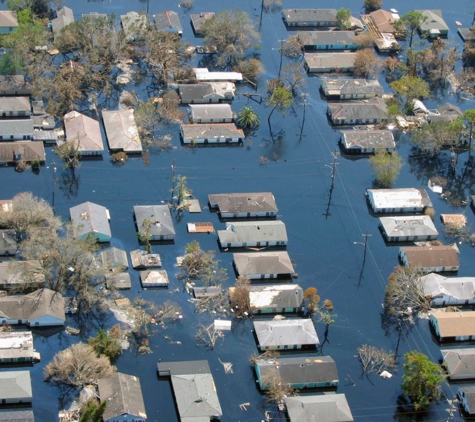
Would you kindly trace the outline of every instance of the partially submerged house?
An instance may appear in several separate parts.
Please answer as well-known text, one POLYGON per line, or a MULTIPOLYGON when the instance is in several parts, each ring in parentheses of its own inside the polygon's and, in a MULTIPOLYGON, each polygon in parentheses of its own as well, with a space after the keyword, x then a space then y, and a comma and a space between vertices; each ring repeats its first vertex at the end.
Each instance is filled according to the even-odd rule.
POLYGON ((457 392, 457 396, 464 411, 469 415, 475 415, 475 386, 460 386, 457 392))
POLYGON ((475 277, 445 277, 441 275, 433 273, 430 273, 420 278, 423 288, 425 297, 430 299, 431 306, 454 306, 475 305, 475 277))
POLYGON ((32 108, 29 96, 4 96, 0 98, 0 117, 4 118, 13 117, 27 117, 32 115, 32 108))
POLYGON ((103 206, 90 202, 85 202, 70 208, 70 216, 75 228, 75 234, 78 238, 83 239, 90 235, 94 236, 100 243, 110 242, 111 238, 110 219, 110 214, 108 209, 103 206))
POLYGON ((151 241, 173 240, 175 237, 175 229, 168 205, 146 205, 142 206, 133 206, 136 224, 139 232, 143 235, 147 230, 146 226, 150 223, 149 236, 151 241))
POLYGON ((164 270, 149 270, 145 271, 140 271, 140 277, 141 283, 143 288, 166 287, 168 287, 169 283, 167 272, 164 270))
POLYGON ((0 363, 6 364, 17 363, 32 363, 35 359, 35 353, 33 343, 33 337, 31 331, 19 332, 10 332, 6 331, 4 332, 0 332, 0 363))
POLYGON ((430 322, 433 328, 438 341, 443 342, 454 342, 471 341, 475 340, 475 311, 461 312, 458 311, 454 312, 440 312, 429 314, 430 322))
POLYGON ((418 28, 419 33, 421 37, 434 39, 441 37, 448 37, 449 28, 442 16, 442 10, 417 10, 424 16, 425 20, 423 20, 418 28))
POLYGON ((237 143, 241 143, 244 141, 245 137, 243 130, 237 128, 234 123, 219 123, 215 124, 180 124, 181 133, 181 137, 184 144, 218 144, 237 143))
POLYGON ((14 165, 19 163, 20 161, 31 164, 32 163, 40 164, 44 163, 46 158, 45 153, 44 145, 42 142, 26 141, 15 141, 17 142, 5 143, 0 143, 0 164, 10 164, 14 165))
POLYGON ((438 236, 438 232, 430 217, 426 215, 419 216, 402 216, 380 217, 379 219, 381 228, 385 239, 389 242, 412 242, 419 241, 436 240, 438 236))
POLYGON ((78 153, 82 156, 90 156, 101 155, 104 149, 102 137, 99 122, 83 114, 76 111, 72 111, 64 115, 64 123, 67 142, 73 142, 78 149, 78 153))
POLYGON ((409 246, 401 247, 399 251, 399 257, 404 266, 415 266, 427 272, 457 272, 460 265, 457 251, 452 246, 445 246, 409 246))
POLYGON ((383 9, 379 9, 370 13, 369 16, 374 26, 380 33, 385 34, 391 34, 395 35, 398 31, 398 29, 394 27, 394 23, 400 19, 399 14, 395 13, 383 9))
POLYGON ((137 422, 145 422, 147 418, 139 377, 126 374, 119 372, 115 372, 111 377, 99 379, 97 383, 101 402, 107 402, 103 416, 104 422, 130 421, 137 422))
POLYGON ((22 404, 31 403, 33 398, 30 373, 27 369, 22 371, 4 371, 0 372, 0 403, 5 404, 22 404))
POLYGON ((157 27, 159 31, 173 33, 177 34, 181 36, 183 34, 183 30, 178 13, 174 11, 165 11, 154 15, 154 20, 157 27))
POLYGON ((1 11, 0 12, 0 35, 9 34, 15 31, 18 27, 19 26, 17 17, 17 13, 14 11, 7 10, 3 10, 1 11))
POLYGON ((354 40, 355 38, 355 31, 297 31, 297 37, 302 44, 305 50, 356 50, 360 48, 360 45, 356 44, 354 40))
POLYGON ((344 52, 312 53, 307 52, 304 53, 305 67, 306 71, 310 73, 331 73, 335 72, 342 73, 352 73, 354 69, 355 52, 344 52))
POLYGON ((270 350, 285 350, 300 349, 306 346, 316 347, 320 343, 312 319, 285 319, 281 320, 259 321, 254 321, 253 324, 258 343, 258 347, 261 351, 270 350))
POLYGON ((128 41, 134 41, 143 38, 143 32, 146 31, 148 23, 148 18, 146 14, 141 14, 134 11, 131 11, 124 15, 120 15, 121 22, 122 28, 126 37, 128 41))
POLYGON ((8 229, 4 230, 0 230, 0 255, 16 255, 18 248, 18 244, 16 232, 13 230, 8 229))
POLYGON ((122 249, 115 247, 110 247, 97 252, 98 259, 102 266, 109 271, 116 272, 122 272, 128 270, 128 260, 126 251, 122 249))
POLYGON ((56 18, 51 20, 51 27, 54 37, 57 37, 60 33, 62 29, 75 21, 74 16, 73 10, 65 6, 56 11, 56 18))
POLYGON ((372 209, 376 213, 410 213, 423 212, 426 207, 432 207, 432 203, 426 189, 412 188, 394 188, 390 189, 367 189, 367 197, 372 209))
POLYGON ((216 14, 213 12, 201 12, 198 14, 190 14, 191 25, 195 36, 200 36, 202 35, 201 28, 204 22, 209 19, 213 18, 216 14))
POLYGON ((4 119, 0 120, 0 141, 28 140, 34 140, 34 126, 33 121, 30 117, 22 119, 4 119))
POLYGON ((440 121, 451 122, 464 114, 459 107, 455 105, 450 103, 446 103, 437 107, 436 110, 438 114, 431 113, 427 118, 429 122, 436 122, 440 121))
POLYGON ((11 96, 9 95, 18 96, 23 96, 21 95, 31 96, 32 90, 32 86, 29 82, 25 81, 25 75, 0 75, 0 95, 5 96, 11 96))
POLYGON ((60 326, 64 325, 65 320, 64 303, 62 295, 49 289, 44 288, 22 296, 12 296, 0 297, 0 324, 17 325, 28 325, 31 327, 60 326))
POLYGON ((353 101, 333 103, 331 102, 328 103, 328 109, 327 113, 330 120, 333 125, 354 125, 375 124, 379 124, 388 120, 388 111, 387 106, 384 100, 378 97, 377 97, 362 101, 353 101))
POLYGON ((254 218, 259 217, 276 217, 278 210, 273 194, 270 192, 260 192, 256 193, 238 193, 210 194, 208 197, 210 209, 217 209, 222 218, 235 218, 250 217, 254 218))
POLYGON ((242 73, 236 72, 225 71, 221 72, 217 71, 215 72, 211 72, 206 68, 192 68, 195 73, 196 80, 199 82, 224 82, 226 81, 231 82, 235 82, 242 81, 243 79, 242 73))
POLYGON ((254 367, 258 381, 257 381, 261 390, 268 390, 273 379, 278 379, 281 384, 300 390, 307 388, 334 388, 338 387, 339 379, 335 361, 329 356, 297 357, 282 357, 280 356, 274 359, 259 359, 254 363, 254 367))
POLYGON ((195 124, 204 123, 232 123, 234 119, 234 114, 229 104, 198 104, 196 105, 190 105, 190 112, 189 114, 191 123, 195 124))
MULTIPOLYGON (((293 284, 281 284, 277 285, 269 285, 249 286, 249 301, 252 314, 270 314, 293 313, 298 313, 303 312, 305 308, 303 304, 304 300, 303 295, 303 290, 299 285, 293 284)), ((235 304, 234 296, 235 294, 235 287, 229 288, 229 296, 231 305, 235 304)))
POLYGON ((222 417, 222 412, 213 377, 207 360, 199 361, 163 362, 158 362, 158 374, 163 377, 170 376, 180 421, 184 422, 202 422, 214 420, 218 420, 222 417))
POLYGON ((114 273, 106 275, 106 286, 108 289, 123 290, 129 289, 132 287, 130 274, 126 272, 119 273, 114 273))
POLYGON ((28 287, 35 287, 40 288, 44 286, 45 280, 45 276, 41 272, 41 262, 34 260, 21 260, 16 261, 4 261, 0 262, 0 289, 9 291, 14 290, 22 291, 28 287), (24 274, 31 274, 31 277, 25 277, 24 274))
POLYGON ((373 130, 369 131, 359 130, 346 130, 341 132, 340 144, 346 154, 373 154, 379 152, 392 152, 396 150, 396 146, 393 134, 390 130, 373 130))
POLYGON ((219 103, 233 100, 235 96, 235 84, 231 82, 207 82, 209 83, 183 84, 178 85, 178 90, 182 104, 194 104, 215 103, 219 103))
POLYGON ((270 279, 287 276, 294 274, 294 268, 289 255, 287 251, 275 251, 271 252, 233 253, 233 262, 238 276, 244 276, 252 280, 266 279, 270 279))
POLYGON ((148 253, 144 250, 138 249, 130 252, 130 256, 132 263, 132 267, 137 270, 140 270, 157 267, 161 267, 162 265, 161 258, 159 254, 155 253, 148 253))
POLYGON ((218 230, 217 232, 220 245, 223 248, 252 247, 287 246, 288 238, 285 225, 282 221, 274 220, 272 221, 226 222, 226 230, 218 230))
POLYGON ((467 217, 463 214, 440 214, 440 216, 441 222, 445 225, 453 227, 461 228, 467 225, 467 217))
POLYGON ((8 409, 0 410, 0 422, 35 422, 35 418, 34 415, 33 410, 29 409, 23 409, 8 409))
POLYGON ((325 422, 354 422, 351 410, 348 404, 345 394, 325 394, 323 395, 317 395, 295 396, 284 398, 285 405, 290 422, 308 422, 312 421, 325 422))
POLYGON ((337 27, 337 9, 284 9, 282 12, 283 20, 286 26, 290 28, 309 27, 337 27))
POLYGON ((357 78, 358 79, 346 78, 322 78, 321 85, 321 89, 327 99, 367 99, 375 97, 382 97, 384 91, 378 80, 372 80, 357 78))
POLYGON ((131 109, 102 111, 102 116, 107 139, 108 140, 109 148, 112 152, 121 151, 127 153, 136 154, 141 153, 143 149, 135 119, 134 110, 130 108, 131 109))
POLYGON ((449 377, 451 381, 471 380, 475 379, 475 348, 466 348, 462 349, 441 349, 442 360, 449 377))

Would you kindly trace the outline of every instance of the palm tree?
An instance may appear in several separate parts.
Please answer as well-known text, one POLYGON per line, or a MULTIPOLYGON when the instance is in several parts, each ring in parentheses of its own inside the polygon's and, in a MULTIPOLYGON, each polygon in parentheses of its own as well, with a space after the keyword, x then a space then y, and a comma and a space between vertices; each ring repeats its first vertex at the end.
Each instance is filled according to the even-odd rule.
POLYGON ((239 127, 252 129, 258 127, 260 122, 259 116, 253 111, 252 107, 244 107, 239 111, 237 115, 236 122, 239 127))

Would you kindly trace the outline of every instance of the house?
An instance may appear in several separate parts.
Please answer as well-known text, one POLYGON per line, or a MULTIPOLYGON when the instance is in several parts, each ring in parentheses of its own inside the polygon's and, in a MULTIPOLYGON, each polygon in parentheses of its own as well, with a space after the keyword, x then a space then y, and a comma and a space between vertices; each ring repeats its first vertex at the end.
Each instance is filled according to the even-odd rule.
POLYGON ((376 213, 408 213, 423 212, 426 207, 432 207, 432 203, 425 189, 409 188, 395 188, 391 189, 367 189, 367 197, 372 209, 376 213))
POLYGON ((442 360, 451 381, 458 381, 475 379, 475 348, 466 348, 464 349, 441 349, 442 360))
POLYGON ((132 263, 132 267, 136 270, 141 270, 149 268, 160 267, 162 266, 161 258, 159 254, 155 253, 148 253, 144 250, 138 249, 130 252, 130 256, 132 263))
POLYGON ((385 238, 388 242, 404 242, 419 241, 436 240, 438 236, 438 232, 430 217, 426 215, 419 216, 401 216, 381 217, 379 218, 382 231, 385 238))
POLYGON ((253 324, 258 343, 258 347, 261 351, 270 350, 283 350, 300 349, 306 346, 310 346, 314 347, 320 344, 312 319, 283 319, 281 320, 259 321, 254 321, 253 324))
POLYGON ((211 72, 206 68, 193 68, 197 82, 233 82, 242 81, 243 79, 242 73, 236 72, 211 72))
POLYGON ((388 120, 388 111, 387 106, 384 100, 378 97, 376 97, 371 99, 362 101, 352 101, 336 103, 328 102, 328 115, 333 125, 354 125, 375 124, 379 124, 388 120))
POLYGON ((289 418, 289 422, 308 422, 312 421, 325 422, 354 422, 351 410, 348 404, 345 394, 326 394, 324 395, 313 395, 285 397, 284 400, 287 412, 289 418))
MULTIPOLYGON (((269 314, 292 313, 299 313, 304 311, 303 300, 303 290, 299 285, 293 284, 280 284, 278 285, 271 285, 249 286, 249 301, 252 314, 269 314)), ((234 304, 234 299, 235 287, 229 288, 230 303, 234 304)))
POLYGON ((57 37, 60 33, 62 29, 75 21, 74 16, 73 10, 65 6, 58 10, 56 14, 56 18, 51 20, 51 26, 54 37, 57 37))
POLYGON ((234 253, 233 258, 234 266, 238 276, 244 276, 252 280, 277 278, 294 274, 294 268, 289 255, 287 251, 277 251, 273 252, 263 252, 241 253, 234 253))
POLYGON ((222 412, 213 377, 207 360, 199 361, 163 362, 158 362, 158 373, 160 377, 170 376, 178 412, 182 422, 202 422, 214 420, 218 420, 222 417, 222 412))
POLYGON ((419 278, 423 287, 425 297, 430 299, 431 306, 454 306, 475 305, 475 277, 453 277, 449 278, 435 273, 431 273, 419 278))
POLYGON ((457 396, 460 402, 461 406, 466 413, 470 415, 475 415, 475 386, 460 386, 457 392, 457 396))
POLYGON ((137 227, 139 232, 143 237, 145 230, 145 226, 150 222, 149 236, 151 241, 173 240, 175 237, 175 231, 173 222, 168 205, 146 205, 144 206, 134 206, 134 213, 137 227))
POLYGON ((281 246, 287 245, 288 239, 285 224, 281 221, 272 221, 226 222, 226 229, 217 231, 219 241, 221 248, 248 247, 281 246))
POLYGON ((74 142, 77 147, 78 145, 78 153, 82 156, 90 156, 101 155, 104 149, 99 122, 83 114, 76 111, 71 111, 63 117, 66 135, 66 140, 69 142, 74 142))
POLYGON ((106 19, 108 18, 107 14, 103 13, 93 12, 88 13, 90 14, 82 14, 82 19, 91 19, 89 20, 96 19, 106 19))
POLYGON ((297 357, 279 357, 267 360, 260 359, 255 362, 254 367, 257 377, 259 386, 261 390, 269 390, 269 382, 273 379, 278 379, 281 384, 300 390, 307 388, 334 388, 338 387, 339 379, 335 361, 329 356, 297 357))
POLYGON ((345 130, 341 132, 340 144, 341 146, 347 154, 373 154, 379 152, 392 152, 396 150, 396 146, 393 134, 390 130, 372 130, 368 131, 364 130, 359 131, 357 130, 345 130))
POLYGON ((234 114, 229 104, 200 104, 196 105, 190 105, 190 119, 191 123, 195 124, 204 123, 232 123, 234 119, 234 114))
POLYGON ((452 246, 445 246, 409 246, 401 247, 399 251, 399 257, 404 266, 416 266, 427 272, 457 272, 459 268, 459 260, 457 251, 452 246))
POLYGON ((134 11, 130 11, 124 15, 120 15, 121 22, 122 28, 126 37, 129 42, 137 40, 143 37, 142 33, 147 29, 148 22, 148 18, 146 14, 141 14, 134 11))
POLYGON ((186 84, 178 84, 178 90, 182 104, 216 103, 219 103, 233 100, 235 96, 235 84, 231 82, 210 82, 208 83, 186 84))
POLYGON ((451 341, 461 342, 462 341, 471 341, 475 340, 475 311, 461 312, 457 311, 455 312, 442 312, 429 314, 430 322, 437 338, 440 342, 451 341))
POLYGON ((149 270, 145 271, 141 271, 140 274, 141 283, 143 288, 164 287, 168 287, 169 283, 167 272, 164 270, 149 270))
POLYGON ((200 299, 203 298, 220 296, 222 293, 222 288, 219 286, 207 286, 203 287, 193 287, 193 294, 196 299, 200 299))
POLYGON ((22 371, 4 371, 0 372, 0 403, 5 404, 23 404, 32 402, 32 390, 30 372, 26 370, 22 371))
POLYGON ((115 273, 106 275, 106 285, 107 289, 123 290, 131 288, 131 278, 129 273, 125 272, 115 273))
POLYGON ((28 287, 32 285, 40 288, 44 286, 45 280, 45 276, 39 270, 41 266, 40 262, 35 260, 22 261, 18 260, 19 261, 4 261, 0 262, 0 289, 9 291, 14 290, 24 290, 28 285, 28 287), (23 275, 28 273, 32 274, 31 278, 23 275))
POLYGON ((62 295, 47 288, 44 288, 22 296, 12 296, 0 297, 0 324, 17 325, 29 325, 30 327, 59 326, 65 325, 64 301, 62 295))
POLYGON ((0 410, 0 422, 35 422, 35 418, 34 415, 33 410, 29 409, 7 409, 3 410, 0 410))
POLYGON ((331 73, 335 72, 342 73, 352 73, 354 69, 355 52, 342 52, 334 53, 336 52, 322 53, 312 53, 304 52, 305 68, 308 73, 331 73))
POLYGON ((17 13, 13 11, 6 10, 2 10, 1 12, 0 10, 0 35, 9 34, 15 31, 18 27, 19 26, 17 18, 17 13))
POLYGON ((367 99, 375 97, 382 97, 384 91, 378 80, 374 80, 343 78, 322 78, 321 83, 321 89, 327 99, 367 99))
POLYGON ((475 39, 475 35, 471 27, 464 27, 462 28, 458 28, 458 33, 464 43, 467 42, 474 41, 475 39))
POLYGON ((104 126, 110 150, 113 152, 120 151, 127 153, 142 153, 142 145, 139 134, 134 115, 134 111, 131 107, 130 109, 109 111, 102 111, 102 117, 104 122, 104 126))
POLYGON ((447 122, 452 122, 457 118, 463 115, 463 113, 459 107, 449 103, 441 105, 436 108, 437 114, 431 113, 427 116, 427 120, 431 123, 440 121, 447 122))
POLYGON ((238 129, 234 123, 223 123, 221 124, 181 124, 181 137, 184 144, 211 144, 243 143, 245 137, 244 132, 240 129, 238 129))
POLYGON ((418 10, 425 18, 418 28, 419 33, 422 37, 435 39, 441 37, 448 37, 449 28, 442 16, 442 10, 418 10))
POLYGON ((90 235, 94 236, 99 243, 110 242, 111 238, 110 219, 110 214, 108 209, 103 206, 90 202, 86 202, 70 208, 70 214, 71 220, 75 226, 76 234, 80 239, 84 239, 90 235))
POLYGON ((0 75, 0 95, 5 96, 11 96, 9 95, 18 96, 23 96, 21 95, 31 96, 32 91, 32 87, 30 83, 26 81, 24 75, 0 75))
POLYGON ((27 163, 44 163, 45 159, 45 152, 43 142, 23 141, 15 141, 17 142, 5 143, 0 143, 0 164, 17 164, 21 161, 27 163))
POLYGON ((7 117, 26 117, 31 116, 32 112, 32 108, 29 96, 11 96, 5 97, 0 97, 0 117, 4 118, 7 117))
POLYGON ((5 331, 0 333, 0 363, 32 363, 35 359, 35 353, 33 343, 33 337, 31 331, 19 332, 5 331))
POLYGON ((14 255, 17 253, 18 245, 16 233, 14 230, 10 230, 0 230, 0 255, 14 255))
POLYGON ((171 33, 175 33, 181 36, 183 34, 183 30, 178 13, 174 11, 164 11, 164 12, 154 15, 154 20, 157 27, 159 31, 169 32, 171 33))
POLYGON ((31 118, 26 118, 24 119, 4 119, 0 120, 0 141, 27 140, 34 140, 34 126, 33 122, 31 118))
POLYGON ((337 27, 337 9, 284 9, 282 13, 285 25, 290 28, 307 27, 337 27))
POLYGON ((278 210, 273 194, 270 192, 259 192, 257 193, 241 193, 219 194, 210 194, 208 197, 210 209, 217 209, 221 216, 221 218, 237 218, 250 217, 254 218, 259 217, 276 217, 278 210))
POLYGON ((356 50, 360 48, 360 45, 356 44, 354 40, 355 38, 355 31, 297 31, 297 37, 302 44, 305 50, 356 50))
POLYGON ((190 14, 191 25, 195 36, 200 36, 202 35, 201 28, 204 22, 209 19, 213 18, 216 14, 213 12, 202 12, 198 14, 190 14))
POLYGON ((147 418, 139 377, 126 374, 120 372, 116 372, 111 377, 99 379, 97 383, 101 402, 107 402, 103 416, 104 422, 117 422, 122 421, 145 422, 147 418))
POLYGON ((379 9, 374 11, 369 14, 369 18, 374 26, 380 33, 385 34, 391 34, 395 35, 398 31, 394 26, 395 22, 400 19, 399 15, 395 13, 387 11, 383 9, 379 9))
POLYGON ((115 247, 111 247, 102 250, 97 253, 98 259, 104 268, 110 271, 115 272, 122 272, 128 270, 128 262, 127 253, 123 250, 119 248, 115 247))

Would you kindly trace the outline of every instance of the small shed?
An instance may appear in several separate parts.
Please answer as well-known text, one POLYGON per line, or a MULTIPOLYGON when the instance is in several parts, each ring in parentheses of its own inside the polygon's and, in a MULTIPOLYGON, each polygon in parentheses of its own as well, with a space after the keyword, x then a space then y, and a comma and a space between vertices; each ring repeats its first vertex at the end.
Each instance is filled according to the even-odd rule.
POLYGON ((130 251, 130 255, 132 263, 132 267, 137 270, 147 269, 148 268, 161 267, 162 265, 161 259, 160 255, 156 253, 152 253, 148 254, 145 250, 136 249, 138 250, 130 251))
POLYGON ((140 272, 140 277, 143 289, 149 288, 160 287, 168 287, 169 283, 167 272, 164 270, 152 270, 148 271, 144 271, 140 272))
POLYGON ((214 228, 212 223, 208 222, 197 222, 193 223, 187 223, 187 229, 189 233, 214 233, 214 228))

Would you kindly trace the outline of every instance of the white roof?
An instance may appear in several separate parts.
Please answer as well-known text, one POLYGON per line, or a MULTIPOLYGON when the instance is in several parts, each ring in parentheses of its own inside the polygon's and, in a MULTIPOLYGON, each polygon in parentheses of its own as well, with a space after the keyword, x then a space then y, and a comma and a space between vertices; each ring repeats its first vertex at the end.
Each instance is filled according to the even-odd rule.
POLYGON ((201 82, 204 81, 243 81, 242 73, 236 72, 211 72, 206 68, 194 68, 196 79, 201 82))
POLYGON ((419 208, 428 206, 428 198, 423 198, 423 190, 412 188, 398 188, 394 189, 367 189, 367 192, 375 208, 379 209, 384 208, 419 208))

